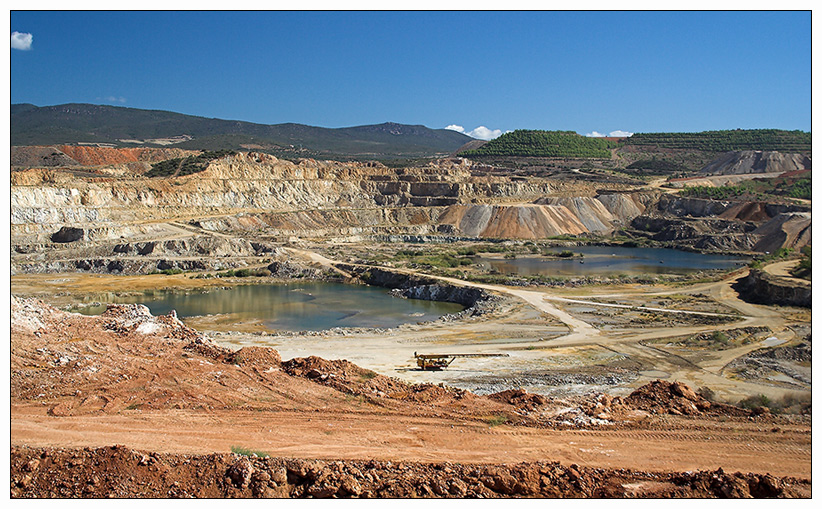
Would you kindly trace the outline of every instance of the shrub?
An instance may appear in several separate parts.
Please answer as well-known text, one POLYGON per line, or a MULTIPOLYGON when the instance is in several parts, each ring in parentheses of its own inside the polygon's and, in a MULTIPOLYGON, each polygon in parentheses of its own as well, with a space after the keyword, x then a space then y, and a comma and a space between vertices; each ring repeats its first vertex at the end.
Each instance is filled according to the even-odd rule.
POLYGON ((715 397, 715 392, 707 386, 703 386, 696 391, 696 394, 709 401, 713 402, 715 397))
POLYGON ((803 257, 797 267, 792 271, 792 275, 796 277, 803 278, 811 281, 812 267, 811 246, 806 246, 802 248, 803 257))
POLYGON ((494 415, 485 419, 485 422, 491 427, 500 425, 505 424, 510 420, 508 416, 502 415, 494 415))
POLYGON ((766 396, 761 394, 756 396, 751 396, 740 401, 737 406, 746 409, 751 410, 762 407, 770 409, 771 404, 771 400, 766 396))
POLYGON ((724 345, 727 345, 730 341, 727 335, 722 331, 715 331, 712 335, 712 340, 716 342, 720 343, 724 345))
POLYGON ((245 456, 252 457, 257 456, 255 457, 265 458, 270 457, 268 453, 261 451, 257 451, 249 449, 239 446, 231 446, 231 450, 233 453, 245 456))

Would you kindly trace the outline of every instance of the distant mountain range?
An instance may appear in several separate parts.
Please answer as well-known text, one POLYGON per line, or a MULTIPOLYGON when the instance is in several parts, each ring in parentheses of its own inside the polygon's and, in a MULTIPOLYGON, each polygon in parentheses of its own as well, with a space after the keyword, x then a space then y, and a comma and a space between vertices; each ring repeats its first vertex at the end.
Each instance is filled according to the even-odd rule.
POLYGON ((187 149, 257 149, 280 154, 306 157, 389 158, 441 156, 453 153, 473 139, 463 134, 445 129, 431 129, 425 126, 390 123, 343 128, 324 128, 292 123, 268 125, 248 122, 200 117, 159 110, 149 110, 93 104, 69 104, 39 107, 31 104, 12 104, 11 109, 11 146, 30 145, 94 144, 122 147, 147 147, 170 146, 187 149))

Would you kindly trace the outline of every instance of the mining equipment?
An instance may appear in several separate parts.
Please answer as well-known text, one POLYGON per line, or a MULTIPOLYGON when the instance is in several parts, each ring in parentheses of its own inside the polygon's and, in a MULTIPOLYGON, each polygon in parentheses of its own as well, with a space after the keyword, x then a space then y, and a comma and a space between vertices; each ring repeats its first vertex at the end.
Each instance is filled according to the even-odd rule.
POLYGON ((423 370, 428 370, 432 371, 445 369, 458 357, 507 357, 510 355, 504 353, 484 354, 418 354, 416 351, 414 354, 418 367, 423 370))

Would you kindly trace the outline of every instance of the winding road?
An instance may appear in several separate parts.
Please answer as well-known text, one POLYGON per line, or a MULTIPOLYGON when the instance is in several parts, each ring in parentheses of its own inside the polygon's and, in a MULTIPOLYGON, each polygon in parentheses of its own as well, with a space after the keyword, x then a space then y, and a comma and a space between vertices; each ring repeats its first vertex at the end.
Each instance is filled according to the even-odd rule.
MULTIPOLYGON (((398 272, 428 277, 454 285, 476 288, 512 297, 557 320, 568 328, 568 333, 546 340, 517 343, 515 348, 519 357, 539 359, 545 349, 599 347, 604 348, 654 367, 653 372, 660 374, 665 373, 669 379, 680 379, 733 393, 762 393, 774 398, 784 394, 783 390, 724 376, 723 371, 733 360, 759 349, 787 342, 796 338, 795 332, 789 327, 781 313, 767 306, 751 304, 741 300, 731 286, 747 274, 748 268, 735 271, 720 281, 698 284, 688 287, 649 292, 645 289, 608 291, 601 291, 586 298, 574 298, 559 296, 548 291, 517 288, 500 285, 478 283, 449 277, 432 275, 405 269, 390 269, 398 272), (724 323, 709 323, 651 328, 626 326, 605 331, 561 308, 562 304, 581 304, 605 309, 638 310, 647 313, 686 315, 701 317, 735 318, 724 323), (708 351, 697 360, 690 359, 661 346, 657 340, 690 336, 701 333, 737 329, 744 327, 766 327, 773 332, 767 339, 720 350, 708 351), (738 313, 727 313, 663 308, 639 305, 644 299, 673 294, 702 294, 738 313), (638 305, 597 302, 593 298, 606 299, 624 298, 638 300, 638 305)), ((288 248, 292 255, 328 268, 336 268, 337 262, 314 252, 302 249, 288 248)), ((787 271, 795 261, 773 264, 767 267, 779 274, 787 271)), ((488 346, 481 344, 463 345, 460 351, 481 352, 488 346)))

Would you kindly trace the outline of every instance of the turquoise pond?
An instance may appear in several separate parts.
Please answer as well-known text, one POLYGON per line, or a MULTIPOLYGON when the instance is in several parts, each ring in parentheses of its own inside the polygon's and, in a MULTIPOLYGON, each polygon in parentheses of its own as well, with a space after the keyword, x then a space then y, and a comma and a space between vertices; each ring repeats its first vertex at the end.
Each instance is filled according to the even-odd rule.
MULTIPOLYGON (((106 299, 115 303, 137 303, 146 305, 154 315, 166 314, 175 309, 180 318, 211 315, 229 315, 237 321, 260 320, 268 329, 293 331, 322 330, 337 327, 395 327, 401 324, 435 320, 443 315, 462 311, 464 306, 452 303, 398 298, 391 296, 386 288, 330 283, 299 283, 295 284, 265 284, 243 285, 227 288, 213 289, 206 292, 154 291, 143 295, 106 299)), ((98 306, 87 306, 76 310, 88 314, 98 314, 104 312, 105 304, 98 306)))

